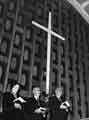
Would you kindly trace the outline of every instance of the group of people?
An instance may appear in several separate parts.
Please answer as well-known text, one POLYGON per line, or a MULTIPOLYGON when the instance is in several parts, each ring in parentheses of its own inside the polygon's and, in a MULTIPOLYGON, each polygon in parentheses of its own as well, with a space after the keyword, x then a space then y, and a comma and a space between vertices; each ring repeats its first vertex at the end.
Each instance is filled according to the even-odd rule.
POLYGON ((61 87, 56 87, 55 90, 55 94, 49 97, 45 96, 46 97, 48 97, 44 100, 42 100, 40 96, 41 96, 41 91, 39 86, 33 86, 32 89, 32 97, 28 98, 28 100, 24 99, 23 98, 19 96, 20 85, 16 83, 17 84, 14 84, 11 88, 10 92, 8 92, 4 93, 3 98, 3 111, 5 115, 3 116, 5 116, 5 120, 67 120, 68 112, 69 114, 70 105, 68 101, 64 101, 62 100, 63 88, 61 87))

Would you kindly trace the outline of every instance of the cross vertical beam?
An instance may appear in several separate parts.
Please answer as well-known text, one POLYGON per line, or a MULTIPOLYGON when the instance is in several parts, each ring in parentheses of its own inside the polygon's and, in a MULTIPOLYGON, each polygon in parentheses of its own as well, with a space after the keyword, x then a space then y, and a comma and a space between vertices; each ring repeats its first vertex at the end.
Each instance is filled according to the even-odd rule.
POLYGON ((49 12, 49 16, 48 27, 48 31, 49 29, 48 34, 47 47, 47 61, 46 72, 47 70, 46 77, 46 94, 49 94, 49 88, 50 74, 50 66, 51 52, 51 12, 49 12))

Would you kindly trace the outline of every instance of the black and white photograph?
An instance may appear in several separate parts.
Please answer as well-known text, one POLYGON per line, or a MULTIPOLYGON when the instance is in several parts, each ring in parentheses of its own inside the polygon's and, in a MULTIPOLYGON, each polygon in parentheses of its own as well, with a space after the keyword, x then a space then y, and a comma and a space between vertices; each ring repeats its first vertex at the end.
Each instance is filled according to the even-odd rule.
POLYGON ((89 21, 89 0, 0 0, 0 120, 89 120, 89 67, 89 21))

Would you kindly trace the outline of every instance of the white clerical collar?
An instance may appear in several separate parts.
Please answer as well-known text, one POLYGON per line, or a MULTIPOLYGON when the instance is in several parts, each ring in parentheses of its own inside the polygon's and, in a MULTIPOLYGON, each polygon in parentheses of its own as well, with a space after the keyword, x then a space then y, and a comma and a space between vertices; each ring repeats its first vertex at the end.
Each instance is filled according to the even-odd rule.
POLYGON ((34 96, 34 97, 37 101, 39 98, 38 96, 34 96))

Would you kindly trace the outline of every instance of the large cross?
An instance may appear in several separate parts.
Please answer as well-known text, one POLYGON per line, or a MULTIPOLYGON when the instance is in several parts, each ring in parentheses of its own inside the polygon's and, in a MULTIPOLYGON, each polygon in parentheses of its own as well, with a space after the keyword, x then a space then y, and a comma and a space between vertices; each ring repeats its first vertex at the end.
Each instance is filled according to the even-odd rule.
POLYGON ((50 66, 51 52, 51 35, 52 35, 60 39, 65 40, 65 38, 59 35, 53 31, 52 32, 51 25, 51 12, 49 12, 49 17, 48 24, 48 28, 47 28, 42 25, 41 25, 38 23, 34 21, 32 21, 32 24, 47 32, 48 34, 47 47, 47 60, 46 73, 46 93, 49 94, 49 89, 50 75, 50 66))

